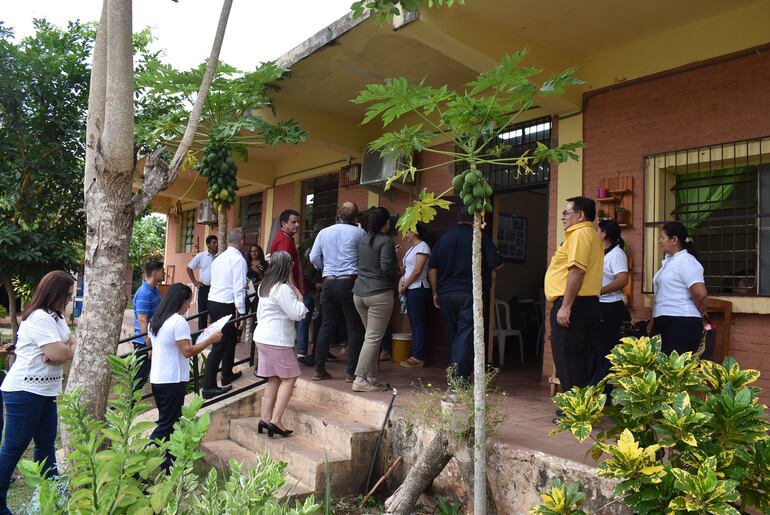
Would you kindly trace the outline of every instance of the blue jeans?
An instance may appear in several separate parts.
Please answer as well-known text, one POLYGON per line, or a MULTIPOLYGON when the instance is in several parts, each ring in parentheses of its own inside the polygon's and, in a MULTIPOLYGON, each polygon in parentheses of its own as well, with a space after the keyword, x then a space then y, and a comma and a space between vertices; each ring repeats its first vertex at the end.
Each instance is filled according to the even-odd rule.
POLYGON ((58 424, 56 397, 43 396, 24 391, 2 392, 6 411, 5 438, 0 449, 0 514, 11 513, 7 506, 7 493, 11 477, 22 455, 29 445, 30 441, 34 440, 34 461, 39 462, 45 461, 47 476, 50 477, 57 474, 55 453, 55 440, 58 424))
POLYGON ((311 291, 303 295, 303 302, 309 311, 303 319, 298 322, 297 333, 297 354, 300 356, 305 356, 308 354, 309 338, 309 329, 315 307, 317 292, 315 291, 311 291))
POLYGON ((425 348, 427 340, 426 328, 428 313, 428 307, 432 297, 430 288, 421 287, 406 290, 406 297, 407 311, 412 329, 412 357, 423 361, 425 358, 425 348))

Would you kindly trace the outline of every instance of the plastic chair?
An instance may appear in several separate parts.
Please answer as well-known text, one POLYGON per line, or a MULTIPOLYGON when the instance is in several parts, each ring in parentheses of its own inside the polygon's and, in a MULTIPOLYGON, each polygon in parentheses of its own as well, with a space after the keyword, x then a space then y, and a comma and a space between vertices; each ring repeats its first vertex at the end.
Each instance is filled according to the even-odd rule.
POLYGON ((504 360, 506 340, 508 336, 514 336, 518 338, 520 350, 520 358, 522 363, 524 363, 523 340, 522 334, 520 330, 512 328, 510 316, 510 306, 504 301, 499 299, 495 299, 495 323, 494 336, 497 340, 500 359, 500 366, 504 365, 504 360))
POLYGON ((538 330, 536 344, 536 356, 539 357, 544 343, 545 329, 545 299, 544 290, 540 289, 538 293, 538 297, 535 308, 538 326, 538 330))

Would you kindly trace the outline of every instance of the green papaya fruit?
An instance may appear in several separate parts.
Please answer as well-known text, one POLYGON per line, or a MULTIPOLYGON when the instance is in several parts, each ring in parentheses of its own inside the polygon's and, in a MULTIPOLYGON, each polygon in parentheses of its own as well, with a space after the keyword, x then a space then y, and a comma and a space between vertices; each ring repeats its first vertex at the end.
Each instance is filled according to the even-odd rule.
POLYGON ((476 185, 478 182, 478 178, 476 174, 472 172, 469 172, 465 178, 464 182, 469 185, 472 186, 476 185))
POLYGON ((462 188, 464 183, 464 179, 462 175, 458 175, 453 178, 452 183, 453 188, 457 191, 460 191, 462 188))
POLYGON ((472 194, 466 194, 462 196, 463 202, 463 203, 467 206, 471 205, 475 200, 472 194))
POLYGON ((484 196, 484 189, 482 185, 478 183, 473 186, 473 192, 472 190, 473 196, 477 199, 482 199, 484 196))

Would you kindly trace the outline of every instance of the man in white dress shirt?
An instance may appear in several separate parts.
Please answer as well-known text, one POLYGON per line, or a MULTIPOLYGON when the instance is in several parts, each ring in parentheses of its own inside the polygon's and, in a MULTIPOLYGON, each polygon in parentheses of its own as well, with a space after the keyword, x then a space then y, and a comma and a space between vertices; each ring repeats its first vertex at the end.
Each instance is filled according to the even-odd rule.
MULTIPOLYGON (((211 266, 211 285, 207 305, 210 318, 215 321, 230 314, 235 318, 246 314, 245 295, 247 265, 241 251, 243 244, 243 236, 241 230, 231 230, 227 236, 228 248, 216 257, 211 266)), ((212 350, 208 357, 205 371, 203 397, 207 399, 225 393, 231 389, 230 383, 241 376, 241 372, 233 373, 233 368, 237 338, 237 326, 229 322, 222 330, 223 338, 212 346, 212 350), (216 378, 220 363, 222 367, 222 388, 218 388, 216 378)))
MULTIPOLYGON (((198 290, 197 303, 197 311, 201 312, 207 309, 207 304, 211 283, 211 265, 218 252, 218 239, 216 235, 210 235, 205 239, 207 250, 196 254, 189 263, 186 269, 188 276, 198 290), (193 270, 199 269, 199 279, 196 279, 193 270)), ((207 326, 207 315, 201 315, 198 319, 198 329, 201 330, 207 326)))

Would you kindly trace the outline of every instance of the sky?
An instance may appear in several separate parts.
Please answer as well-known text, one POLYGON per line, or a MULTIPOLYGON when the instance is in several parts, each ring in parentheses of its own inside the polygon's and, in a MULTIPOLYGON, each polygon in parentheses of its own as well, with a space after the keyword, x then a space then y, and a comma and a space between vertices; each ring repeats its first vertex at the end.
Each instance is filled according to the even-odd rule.
MULTIPOLYGON (((222 49, 220 60, 244 70, 253 69, 260 62, 275 59, 347 13, 354 0, 234 0, 222 49)), ((181 0, 177 3, 170 0, 133 0, 133 25, 135 32, 150 25, 156 38, 155 49, 165 51, 165 61, 177 68, 186 69, 195 66, 208 57, 222 5, 220 0, 181 0)), ((45 18, 52 23, 64 27, 68 21, 78 18, 82 21, 99 20, 102 2, 99 0, 37 0, 15 1, 4 0, 0 14, 0 21, 15 29, 17 37, 32 35, 32 18, 45 18)))

